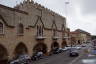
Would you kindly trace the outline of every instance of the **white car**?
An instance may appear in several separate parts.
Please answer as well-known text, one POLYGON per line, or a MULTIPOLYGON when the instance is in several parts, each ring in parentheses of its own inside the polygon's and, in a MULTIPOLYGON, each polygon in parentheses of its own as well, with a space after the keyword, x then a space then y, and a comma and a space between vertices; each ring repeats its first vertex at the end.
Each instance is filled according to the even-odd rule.
POLYGON ((83 47, 78 46, 74 47, 78 50, 79 50, 83 47))
POLYGON ((61 49, 64 51, 65 51, 69 50, 66 48, 61 49))
POLYGON ((26 54, 22 55, 17 59, 23 59, 21 60, 26 59, 31 59, 31 57, 26 54))
POLYGON ((67 50, 73 47, 65 47, 66 50, 67 48, 67 50))
POLYGON ((19 64, 17 63, 22 64, 23 64, 27 62, 28 59, 31 59, 31 57, 26 54, 22 54, 24 55, 20 55, 18 59, 14 60, 11 62, 9 63, 12 64, 19 64))
POLYGON ((71 48, 69 54, 70 57, 75 57, 79 56, 79 53, 77 49, 75 48, 71 48))
POLYGON ((88 45, 86 44, 82 44, 82 47, 86 47, 88 45))
POLYGON ((15 64, 19 62, 19 59, 15 60, 14 60, 9 63, 11 64, 15 64))

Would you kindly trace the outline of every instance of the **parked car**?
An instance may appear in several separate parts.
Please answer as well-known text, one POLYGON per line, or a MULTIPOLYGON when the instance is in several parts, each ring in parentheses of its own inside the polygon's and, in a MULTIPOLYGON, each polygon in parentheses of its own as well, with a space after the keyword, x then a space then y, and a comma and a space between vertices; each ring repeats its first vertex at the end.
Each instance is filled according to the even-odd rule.
POLYGON ((86 44, 82 44, 82 47, 86 47, 87 45, 86 44))
POLYGON ((21 55, 16 59, 10 62, 10 64, 31 64, 31 60, 30 56, 26 55, 28 54, 25 54, 21 55))
POLYGON ((73 47, 69 46, 64 48, 67 50, 68 50, 73 47))
POLYGON ((42 59, 43 55, 43 53, 44 52, 40 51, 36 53, 30 58, 34 61, 41 59, 42 59))
POLYGON ((94 48, 91 53, 91 54, 96 55, 96 50, 94 48))
POLYGON ((9 63, 11 64, 19 64, 19 59, 15 60, 14 60, 9 63))
POLYGON ((67 48, 62 48, 62 51, 67 51, 69 49, 67 48))
POLYGON ((55 48, 54 50, 53 48, 53 54, 58 54, 59 52, 59 48, 55 48))
POLYGON ((79 50, 83 47, 77 46, 73 48, 77 48, 75 49, 79 50))
POLYGON ((70 57, 75 57, 79 56, 79 53, 77 49, 75 48, 71 48, 69 54, 70 57))
POLYGON ((52 52, 54 53, 52 54, 57 54, 63 52, 62 48, 56 48, 55 49, 54 48, 52 52))
POLYGON ((65 50, 62 48, 58 48, 58 52, 61 53, 65 50))

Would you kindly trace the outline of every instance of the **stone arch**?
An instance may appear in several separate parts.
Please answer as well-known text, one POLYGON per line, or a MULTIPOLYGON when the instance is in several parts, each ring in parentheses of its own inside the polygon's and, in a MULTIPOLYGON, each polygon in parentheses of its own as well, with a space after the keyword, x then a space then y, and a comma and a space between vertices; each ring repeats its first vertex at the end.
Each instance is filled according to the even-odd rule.
POLYGON ((17 57, 23 54, 28 54, 28 50, 26 46, 23 42, 20 42, 16 47, 14 52, 15 58, 19 58, 17 57))
POLYGON ((59 43, 57 42, 53 42, 51 45, 51 49, 58 48, 59 48, 59 43))
POLYGON ((63 41, 61 45, 63 49, 66 45, 67 47, 67 43, 66 40, 63 40, 63 41))
POLYGON ((47 52, 47 45, 43 43, 38 43, 34 46, 33 51, 33 53, 38 53, 36 52, 42 51, 45 55, 47 52))
POLYGON ((8 54, 7 50, 4 46, 0 44, 0 64, 7 64, 8 60, 8 54))

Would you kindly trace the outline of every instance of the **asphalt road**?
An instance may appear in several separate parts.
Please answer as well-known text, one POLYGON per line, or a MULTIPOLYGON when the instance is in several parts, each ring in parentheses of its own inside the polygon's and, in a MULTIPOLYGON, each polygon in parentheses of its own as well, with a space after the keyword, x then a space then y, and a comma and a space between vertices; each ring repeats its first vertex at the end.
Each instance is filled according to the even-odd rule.
POLYGON ((75 60, 80 57, 81 57, 82 54, 83 56, 82 52, 83 54, 83 49, 82 49, 78 52, 80 52, 80 56, 76 57, 69 57, 68 51, 58 54, 57 54, 50 56, 47 57, 38 61, 33 62, 33 64, 72 64, 76 61, 73 60, 75 60))
MULTIPOLYGON (((87 53, 83 52, 83 54, 76 59, 74 59, 74 61, 69 64, 96 64, 96 55, 94 55, 91 53, 92 49, 91 48, 90 52, 87 53)), ((88 49, 90 49, 90 47, 85 48, 88 49)))
POLYGON ((87 47, 82 47, 81 51, 80 49, 79 52, 79 56, 77 57, 69 57, 68 51, 58 54, 55 54, 51 56, 49 56, 43 59, 36 61, 35 61, 31 64, 96 64, 96 56, 95 56, 90 53, 86 52, 86 50, 90 50, 91 46, 90 48, 90 44, 88 44, 87 47))
POLYGON ((69 64, 67 63, 71 61, 75 58, 71 58, 68 56, 68 52, 64 52, 62 53, 53 55, 46 58, 42 59, 38 61, 33 62, 33 64, 69 64))

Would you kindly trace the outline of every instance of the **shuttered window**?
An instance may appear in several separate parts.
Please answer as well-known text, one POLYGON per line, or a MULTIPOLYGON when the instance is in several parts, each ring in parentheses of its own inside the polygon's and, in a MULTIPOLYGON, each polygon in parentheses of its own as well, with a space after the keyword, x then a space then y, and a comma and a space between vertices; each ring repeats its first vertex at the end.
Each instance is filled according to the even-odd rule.
POLYGON ((3 23, 0 22, 0 34, 3 34, 3 30, 4 32, 3 27, 4 29, 3 23))

